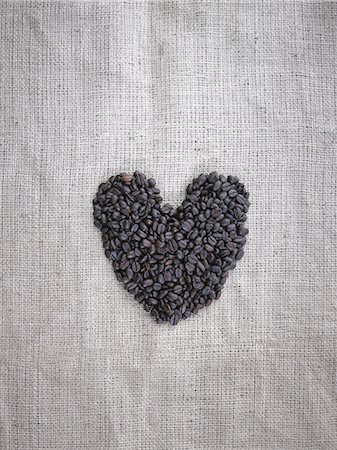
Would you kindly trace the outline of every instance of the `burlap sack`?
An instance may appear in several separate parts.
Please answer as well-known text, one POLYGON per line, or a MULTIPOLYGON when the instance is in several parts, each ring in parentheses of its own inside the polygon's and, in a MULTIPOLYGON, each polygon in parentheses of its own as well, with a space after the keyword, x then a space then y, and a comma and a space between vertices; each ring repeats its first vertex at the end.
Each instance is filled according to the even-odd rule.
POLYGON ((272 1, 128 1, 109 2, 3 1, 0 6, 0 75, 2 253, 1 352, 1 449, 93 449, 137 449, 146 450, 215 449, 313 450, 337 448, 336 365, 336 167, 336 66, 337 6, 336 2, 272 1), (166 201, 179 205, 188 182, 203 170, 238 175, 250 191, 249 233, 245 256, 231 276, 219 301, 176 327, 156 325, 117 281, 101 246, 100 233, 93 227, 91 202, 98 184, 112 174, 138 169, 156 178, 166 201))

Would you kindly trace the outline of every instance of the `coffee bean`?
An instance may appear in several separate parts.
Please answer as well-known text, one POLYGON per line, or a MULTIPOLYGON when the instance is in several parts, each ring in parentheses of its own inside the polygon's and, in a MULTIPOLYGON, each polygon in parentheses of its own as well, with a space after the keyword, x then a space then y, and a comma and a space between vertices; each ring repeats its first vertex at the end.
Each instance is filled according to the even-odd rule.
POLYGON ((130 264, 129 260, 126 259, 124 260, 120 263, 120 269, 124 271, 128 268, 130 264))
POLYGON ((215 192, 219 190, 220 189, 222 184, 220 180, 218 180, 214 183, 213 188, 213 189, 215 192))
POLYGON ((162 308, 165 313, 169 315, 171 314, 171 308, 169 304, 164 304, 163 308, 162 308))
POLYGON ((153 289, 153 290, 157 291, 161 290, 162 286, 159 282, 155 282, 157 283, 154 283, 152 287, 153 289))
POLYGON ((131 268, 129 266, 126 271, 126 274, 129 279, 132 279, 134 275, 134 274, 131 268))
POLYGON ((166 228, 164 224, 159 224, 157 228, 157 233, 160 234, 164 233, 166 228))
POLYGON ((195 183, 198 189, 199 188, 207 181, 207 175, 203 174, 201 174, 195 181, 195 183))
MULTIPOLYGON (((172 239, 168 242, 168 246, 167 246, 170 252, 174 253, 175 252, 178 250, 178 245, 176 241, 172 239)), ((180 243, 182 242, 181 240, 180 243)))
POLYGON ((174 235, 175 234, 171 231, 167 232, 166 232, 164 236, 165 236, 165 238, 167 241, 173 239, 174 235))
POLYGON ((164 278, 166 282, 170 282, 172 279, 172 273, 169 271, 165 271, 164 276, 164 278))
POLYGON ((232 242, 227 242, 226 247, 231 251, 233 251, 236 247, 236 243, 232 242))
POLYGON ((233 198, 237 196, 237 192, 236 189, 232 189, 228 191, 228 196, 229 198, 233 198))
POLYGON ((191 230, 188 234, 187 237, 189 240, 190 241, 194 241, 198 236, 198 230, 196 229, 191 230))
POLYGON ((178 284, 179 285, 175 285, 173 289, 173 292, 176 294, 181 294, 183 290, 183 287, 182 286, 178 284))
POLYGON ((205 243, 205 250, 208 252, 212 252, 214 251, 214 247, 211 245, 207 243, 206 245, 205 243))
POLYGON ((189 222, 185 221, 183 223, 182 221, 181 227, 184 231, 189 232, 191 230, 191 226, 189 222))
POLYGON ((218 176, 217 172, 212 172, 208 177, 208 181, 211 183, 215 183, 217 181, 218 177, 218 176))
POLYGON ((208 242, 211 246, 215 246, 217 243, 217 239, 213 236, 209 236, 208 238, 208 242))
POLYGON ((151 247, 152 244, 151 243, 148 239, 143 239, 142 243, 144 247, 148 248, 151 247))
POLYGON ((178 299, 178 295, 177 294, 173 292, 169 292, 167 296, 168 299, 174 301, 178 299))
POLYGON ((238 194, 240 195, 237 195, 236 200, 239 204, 244 205, 245 205, 247 201, 243 195, 242 194, 238 194))
POLYGON ((176 325, 179 321, 181 317, 179 316, 178 312, 174 312, 170 318, 170 321, 171 325, 176 325))
POLYGON ((242 250, 240 250, 236 255, 236 260, 240 260, 243 256, 244 255, 244 251, 242 250))
POLYGON ((187 256, 187 258, 189 262, 193 264, 197 264, 199 260, 198 259, 195 255, 191 254, 187 256))
POLYGON ((102 241, 106 257, 111 260, 118 280, 124 283, 125 287, 159 323, 168 321, 173 325, 220 297, 222 287, 227 279, 228 273, 242 257, 248 231, 244 226, 249 205, 249 195, 237 178, 232 176, 225 177, 214 172, 208 175, 202 174, 188 186, 186 199, 176 210, 169 204, 162 205, 162 200, 154 179, 148 179, 138 171, 133 174, 124 173, 110 178, 107 182, 100 185, 93 203, 95 225, 102 230, 102 241))
POLYGON ((131 265, 132 270, 136 273, 138 273, 141 269, 141 267, 138 261, 134 261, 131 265))
POLYGON ((188 261, 185 265, 186 270, 190 273, 191 273, 195 270, 195 266, 189 262, 188 261))

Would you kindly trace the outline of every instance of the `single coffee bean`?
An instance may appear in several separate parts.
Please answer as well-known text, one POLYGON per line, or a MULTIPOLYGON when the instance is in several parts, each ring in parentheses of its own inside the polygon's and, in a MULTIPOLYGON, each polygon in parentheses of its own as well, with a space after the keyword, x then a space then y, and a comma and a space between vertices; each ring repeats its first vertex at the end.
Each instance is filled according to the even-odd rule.
POLYGON ((176 313, 178 312, 174 312, 170 318, 170 321, 171 325, 175 325, 179 322, 180 318, 178 314, 176 313))
POLYGON ((189 232, 191 230, 191 226, 189 222, 185 221, 183 223, 182 221, 181 227, 185 232, 189 232))
POLYGON ((175 285, 173 289, 173 292, 176 294, 181 294, 183 290, 183 287, 182 286, 178 284, 179 285, 175 285))
POLYGON ((244 251, 242 250, 240 250, 236 255, 236 260, 238 260, 242 259, 243 255, 244 255, 244 251))
POLYGON ((143 285, 144 287, 148 287, 153 285, 153 280, 151 279, 146 279, 145 281, 144 279, 143 285))
POLYGON ((222 184, 220 180, 218 180, 214 183, 213 188, 213 189, 215 192, 219 190, 220 189, 222 184))
POLYGON ((171 271, 168 270, 164 272, 164 278, 166 282, 170 282, 172 279, 172 275, 171 271))
POLYGON ((151 247, 151 242, 147 239, 143 239, 142 243, 144 247, 148 248, 151 247))
POLYGON ((205 250, 208 252, 212 252, 214 251, 214 247, 211 245, 207 243, 206 245, 205 243, 205 250))

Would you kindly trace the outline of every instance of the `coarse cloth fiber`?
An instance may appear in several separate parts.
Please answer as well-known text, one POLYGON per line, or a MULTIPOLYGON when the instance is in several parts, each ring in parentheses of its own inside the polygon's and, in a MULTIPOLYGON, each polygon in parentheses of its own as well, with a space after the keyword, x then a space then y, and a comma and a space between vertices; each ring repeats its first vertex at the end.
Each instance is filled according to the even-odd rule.
POLYGON ((96 2, 2 1, 0 5, 1 210, 2 214, 1 257, 1 449, 130 450, 230 449, 249 450, 337 449, 336 214, 337 159, 336 94, 337 3, 320 1, 128 1, 96 2), (183 200, 187 184, 203 171, 237 175, 251 193, 248 223, 250 231, 245 255, 229 278, 220 300, 175 327, 156 324, 118 281, 103 251, 100 233, 93 225, 92 201, 98 185, 112 175, 137 169, 156 179, 165 201, 177 206, 183 200))

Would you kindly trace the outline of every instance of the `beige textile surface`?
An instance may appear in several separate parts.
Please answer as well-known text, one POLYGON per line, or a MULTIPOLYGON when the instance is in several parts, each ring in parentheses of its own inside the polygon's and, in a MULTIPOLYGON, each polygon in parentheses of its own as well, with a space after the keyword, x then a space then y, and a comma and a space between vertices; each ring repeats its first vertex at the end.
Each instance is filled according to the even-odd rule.
POLYGON ((1 449, 140 449, 144 450, 215 449, 337 449, 336 340, 336 172, 336 43, 337 3, 293 1, 126 1, 104 2, 1 2, 0 7, 1 64, 0 73, 2 255, 1 348, 1 449), (99 232, 93 227, 91 202, 98 184, 111 174, 138 169, 157 179, 165 200, 178 204, 182 200, 187 182, 204 170, 238 175, 251 191, 250 232, 245 256, 231 276, 219 301, 176 327, 156 325, 116 280, 102 249, 99 232))

